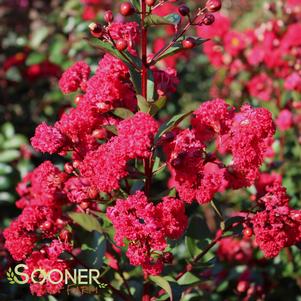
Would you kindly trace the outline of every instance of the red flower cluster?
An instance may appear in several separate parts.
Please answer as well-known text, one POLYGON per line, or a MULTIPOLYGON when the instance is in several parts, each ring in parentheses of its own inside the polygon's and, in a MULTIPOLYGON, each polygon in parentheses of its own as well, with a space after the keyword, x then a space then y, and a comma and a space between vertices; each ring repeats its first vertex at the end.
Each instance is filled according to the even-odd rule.
POLYGON ((132 117, 119 123, 117 128, 118 130, 118 136, 113 137, 105 144, 99 146, 97 150, 89 153, 81 163, 79 169, 84 176, 90 179, 93 184, 101 191, 106 192, 110 192, 115 189, 119 189, 119 181, 128 174, 126 167, 129 160, 137 158, 147 158, 150 154, 150 148, 152 144, 154 136, 158 129, 158 126, 155 120, 149 115, 145 113, 139 112, 132 117))
POLYGON ((258 204, 264 209, 250 217, 250 223, 252 224, 256 242, 259 247, 263 252, 266 257, 276 257, 283 248, 296 244, 301 240, 301 211, 292 209, 289 205, 289 198, 286 193, 286 189, 277 181, 267 188, 267 193, 258 200, 258 204))
POLYGON ((262 163, 266 152, 271 142, 275 130, 272 120, 270 112, 265 109, 256 109, 246 105, 242 107, 240 112, 235 112, 233 108, 220 99, 205 102, 193 114, 194 116, 191 122, 192 126, 192 130, 179 130, 165 148, 168 159, 168 166, 173 176, 172 186, 176 188, 181 198, 187 202, 191 202, 196 199, 201 204, 208 202, 212 199, 215 193, 229 187, 236 189, 246 186, 250 186, 254 182, 258 175, 258 169, 262 163), (206 144, 215 140, 218 151, 223 154, 228 153, 232 155, 232 162, 226 165, 214 155, 206 153, 206 144))
POLYGON ((27 268, 24 272, 30 276, 33 271, 38 268, 43 270, 47 273, 51 271, 51 282, 47 280, 43 285, 33 282, 30 277, 29 281, 30 285, 30 289, 32 293, 38 296, 42 296, 48 294, 57 294, 62 290, 64 286, 64 282, 60 281, 60 275, 57 271, 61 271, 63 275, 66 269, 70 268, 69 263, 59 258, 63 251, 71 251, 71 247, 70 245, 57 240, 53 240, 51 244, 41 251, 36 251, 32 252, 31 256, 25 261, 27 268), (58 270, 54 272, 52 270, 58 270))
POLYGON ((167 246, 166 238, 178 239, 183 233, 187 225, 188 220, 185 214, 185 210, 184 203, 178 199, 167 197, 163 198, 162 202, 156 205, 148 201, 143 192, 138 192, 124 200, 117 200, 116 205, 107 209, 107 215, 111 220, 116 230, 115 236, 115 240, 118 246, 124 246, 126 238, 128 242, 127 255, 131 264, 138 266, 142 266, 145 274, 150 274, 154 275, 162 272, 164 261, 164 251, 167 246))
MULTIPOLYGON (((71 250, 71 245, 67 242, 58 241, 57 238, 67 224, 67 221, 62 212, 62 205, 66 200, 63 190, 63 184, 66 179, 67 175, 61 172, 50 162, 46 161, 32 172, 25 177, 22 182, 18 185, 17 190, 21 198, 17 203, 18 208, 22 208, 22 212, 15 221, 12 222, 9 228, 5 229, 4 234, 5 240, 5 246, 9 251, 15 260, 19 261, 24 260, 31 269, 44 267, 48 270, 54 267, 64 269, 68 267, 69 263, 59 259, 59 255, 66 250, 71 250), (52 241, 50 244, 44 241, 52 241)), ((52 285, 47 281, 43 284, 31 284, 31 291, 40 296, 46 293, 57 293, 62 287, 62 285, 52 285)))

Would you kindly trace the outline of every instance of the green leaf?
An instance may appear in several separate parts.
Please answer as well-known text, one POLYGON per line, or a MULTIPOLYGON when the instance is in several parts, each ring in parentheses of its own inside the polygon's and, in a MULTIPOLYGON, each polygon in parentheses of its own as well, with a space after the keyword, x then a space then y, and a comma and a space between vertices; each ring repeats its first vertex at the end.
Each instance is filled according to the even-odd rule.
POLYGON ((193 285, 199 283, 201 280, 196 276, 190 272, 186 272, 182 277, 177 280, 178 284, 183 285, 193 285))
POLYGON ((60 65, 62 65, 64 62, 65 56, 63 55, 65 47, 66 47, 66 37, 62 35, 58 34, 53 37, 53 42, 52 40, 50 44, 49 42, 49 60, 53 63, 60 65))
POLYGON ((35 49, 36 48, 38 48, 46 37, 48 36, 49 32, 49 28, 46 26, 40 26, 42 27, 38 27, 32 34, 30 41, 30 46, 35 49))
POLYGON ((157 15, 151 14, 145 18, 145 26, 160 25, 176 25, 180 23, 181 21, 181 17, 177 14, 172 14, 162 17, 157 15))
POLYGON ((113 113, 113 114, 118 117, 122 119, 126 119, 131 117, 135 114, 133 112, 125 108, 117 108, 111 112, 113 113))
POLYGON ((123 56, 114 46, 107 42, 101 41, 97 39, 95 39, 91 41, 89 39, 89 43, 92 47, 102 49, 102 51, 109 53, 115 57, 119 59, 125 63, 129 69, 130 74, 135 90, 137 94, 141 94, 141 77, 139 72, 134 67, 135 64, 138 68, 141 68, 142 64, 142 63, 139 57, 133 55, 127 51, 123 51, 123 56), (130 63, 130 62, 134 63, 134 65, 130 63))
POLYGON ((142 65, 140 58, 131 54, 127 51, 120 52, 111 44, 107 42, 102 41, 98 39, 93 39, 92 41, 90 40, 88 41, 89 43, 92 47, 101 49, 105 52, 110 54, 124 62, 128 67, 132 65, 128 62, 130 61, 136 64, 138 66, 136 67, 141 67, 142 65))
POLYGON ((78 257, 80 260, 82 262, 89 267, 94 267, 98 269, 102 268, 103 261, 103 257, 105 253, 106 249, 106 241, 105 236, 98 232, 94 232, 87 234, 84 245, 83 243, 81 249, 82 250, 78 257))
POLYGON ((102 233, 103 231, 103 230, 100 224, 96 218, 94 216, 83 213, 71 212, 70 214, 69 212, 69 217, 76 223, 80 225, 81 227, 90 232, 94 231, 94 230, 99 232, 102 233))
POLYGON ((194 214, 189 220, 189 224, 188 228, 186 232, 186 236, 187 236, 194 240, 194 244, 196 244, 199 249, 202 250, 208 245, 208 240, 212 235, 208 226, 202 215, 198 214, 194 214))
POLYGON ((94 39, 88 41, 91 46, 95 48, 98 48, 104 51, 105 52, 109 53, 115 57, 118 58, 123 61, 126 62, 126 61, 121 54, 114 46, 107 42, 102 41, 98 39, 94 39))
POLYGON ((0 176, 0 190, 7 190, 10 186, 11 185, 10 178, 8 177, 0 176))
POLYGON ((119 134, 118 133, 116 126, 112 125, 103 125, 102 127, 104 128, 108 131, 114 134, 115 135, 119 134))
POLYGON ((190 257, 194 258, 194 257, 202 251, 197 245, 195 240, 192 238, 188 236, 185 236, 185 244, 188 251, 190 255, 190 257))
POLYGON ((21 82, 22 80, 22 76, 18 68, 16 67, 12 67, 10 68, 9 68, 5 74, 6 79, 10 81, 17 82, 21 82))
POLYGON ((151 105, 150 114, 153 116, 165 106, 167 100, 166 96, 161 96, 160 98, 153 103, 151 105))
POLYGON ((244 217, 240 216, 236 216, 232 217, 226 220, 225 225, 226 228, 228 228, 232 226, 237 223, 242 223, 245 219, 244 217))
POLYGON ((8 122, 7 122, 2 125, 1 130, 5 137, 9 139, 13 137, 15 133, 15 132, 14 128, 12 124, 8 122))
POLYGON ((168 21, 170 23, 168 24, 172 24, 176 25, 180 23, 181 21, 181 16, 175 13, 171 13, 173 14, 170 14, 164 17, 164 19, 168 21))
POLYGON ((153 73, 149 68, 148 72, 147 85, 147 95, 148 101, 153 99, 154 97, 155 87, 153 73))
POLYGON ((20 156, 20 152, 17 150, 13 150, 13 149, 11 150, 7 150, 0 152, 0 162, 5 163, 13 161, 19 158, 20 156))
MULTIPOLYGON (((182 47, 182 42, 184 38, 180 38, 175 44, 162 54, 159 57, 156 61, 157 62, 167 57, 172 56, 177 53, 184 50, 183 45, 182 47)), ((207 39, 195 38, 196 46, 200 46, 201 45, 207 41, 209 41, 209 39, 207 39)))
POLYGON ((142 190, 145 184, 144 181, 140 180, 136 180, 138 181, 135 181, 133 185, 131 185, 130 193, 133 194, 137 191, 138 191, 142 190))
POLYGON ((175 188, 171 188, 168 193, 168 196, 172 197, 176 197, 177 193, 176 189, 175 188))
POLYGON ((11 166, 7 164, 0 163, 0 175, 5 175, 11 173, 13 170, 11 166))
POLYGON ((138 106, 140 110, 140 111, 145 112, 149 112, 150 108, 150 103, 146 101, 146 99, 141 95, 137 95, 138 106))
POLYGON ((159 138, 167 132, 171 131, 172 130, 178 125, 186 118, 190 115, 191 115, 193 111, 189 111, 189 112, 176 115, 172 117, 169 121, 165 123, 160 127, 158 132, 155 138, 155 142, 157 142, 159 138))
POLYGON ((236 217, 232 217, 225 221, 225 225, 224 227, 229 230, 224 232, 224 235, 228 235, 239 234, 242 232, 243 228, 242 223, 245 219, 244 217, 238 216, 234 216, 236 217))
POLYGON ((162 277, 160 276, 149 276, 150 280, 152 281, 160 287, 166 291, 170 298, 170 301, 173 301, 173 295, 171 287, 168 281, 162 277))
POLYGON ((27 142, 25 137, 22 135, 18 134, 14 136, 11 139, 7 140, 2 144, 2 148, 5 149, 19 148, 21 145, 26 143, 27 142))
POLYGON ((139 11, 140 11, 140 1, 138 0, 131 0, 131 2, 135 8, 139 11))
POLYGON ((45 54, 35 52, 31 52, 33 53, 30 53, 26 60, 25 64, 28 66, 41 63, 42 62, 46 59, 46 58, 45 54))
POLYGON ((134 86, 134 88, 136 92, 136 94, 141 94, 141 76, 139 72, 137 72, 135 68, 134 69, 131 65, 127 67, 129 67, 129 69, 131 80, 134 86))
POLYGON ((11 194, 7 192, 0 192, 0 202, 6 202, 13 203, 15 201, 15 197, 11 194))

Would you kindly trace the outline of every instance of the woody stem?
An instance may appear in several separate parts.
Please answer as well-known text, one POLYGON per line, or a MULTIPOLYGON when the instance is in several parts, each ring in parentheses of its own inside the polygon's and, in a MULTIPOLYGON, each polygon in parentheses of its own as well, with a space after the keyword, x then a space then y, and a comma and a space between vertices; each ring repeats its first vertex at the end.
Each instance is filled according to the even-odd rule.
POLYGON ((141 0, 141 50, 142 70, 141 75, 142 89, 142 96, 146 98, 147 100, 147 76, 148 70, 147 57, 147 28, 144 23, 145 23, 146 11, 146 4, 145 0, 141 0))

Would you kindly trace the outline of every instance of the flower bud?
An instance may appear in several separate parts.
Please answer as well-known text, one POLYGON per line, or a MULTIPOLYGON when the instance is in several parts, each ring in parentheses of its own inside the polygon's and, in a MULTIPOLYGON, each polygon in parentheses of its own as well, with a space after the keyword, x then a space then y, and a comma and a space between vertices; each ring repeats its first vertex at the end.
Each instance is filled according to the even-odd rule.
POLYGON ((170 264, 171 263, 172 263, 174 257, 172 253, 170 252, 166 252, 165 254, 164 252, 163 259, 164 263, 170 264))
POLYGON ((103 34, 103 30, 101 25, 93 22, 89 26, 90 32, 93 36, 97 38, 101 38, 103 34))
POLYGON ((40 227, 40 228, 42 231, 46 231, 50 230, 50 229, 52 226, 50 222, 49 221, 45 221, 40 227))
POLYGON ((208 0, 206 4, 206 7, 209 12, 216 12, 220 10, 222 6, 222 4, 221 0, 208 0))
POLYGON ((111 10, 109 10, 105 12, 104 17, 105 22, 110 23, 112 22, 114 18, 113 14, 111 10))
POLYGON ((125 2, 120 5, 120 14, 124 16, 129 16, 133 14, 134 10, 134 9, 131 3, 129 2, 125 2))
POLYGON ((64 166, 64 169, 67 174, 71 174, 73 171, 73 167, 71 163, 67 162, 64 166))
POLYGON ((148 6, 151 7, 155 4, 156 0, 147 0, 145 1, 148 6))
POLYGON ((60 232, 59 237, 62 241, 69 241, 71 238, 71 232, 66 229, 64 229, 60 232))
POLYGON ((190 37, 182 41, 182 44, 183 48, 187 49, 191 49, 195 47, 196 43, 194 38, 190 37))
POLYGON ((128 46, 128 42, 127 41, 123 39, 119 39, 118 41, 117 39, 116 46, 116 47, 118 51, 122 51, 126 50, 128 46))
POLYGON ((79 167, 80 163, 80 161, 76 160, 74 160, 72 166, 73 164, 73 168, 77 169, 79 167))
POLYGON ((253 230, 249 227, 248 227, 243 230, 243 234, 245 238, 249 238, 252 237, 253 233, 253 230))
POLYGON ((92 132, 92 136, 97 139, 104 139, 106 137, 106 133, 105 129, 96 129, 92 132))
POLYGON ((74 98, 74 102, 77 106, 78 105, 83 97, 82 95, 77 95, 75 99, 74 98))
POLYGON ((179 13, 183 16, 185 16, 189 15, 190 11, 189 7, 185 5, 181 5, 181 7, 180 5, 178 9, 179 13))
POLYGON ((84 202, 86 201, 80 203, 80 207, 85 210, 86 209, 89 207, 89 202, 84 202))
POLYGON ((206 14, 203 19, 202 21, 202 25, 203 24, 208 26, 213 24, 215 20, 215 18, 213 14, 206 14))
POLYGON ((239 293, 243 293, 247 291, 249 287, 249 285, 248 281, 239 281, 237 285, 237 290, 239 293))

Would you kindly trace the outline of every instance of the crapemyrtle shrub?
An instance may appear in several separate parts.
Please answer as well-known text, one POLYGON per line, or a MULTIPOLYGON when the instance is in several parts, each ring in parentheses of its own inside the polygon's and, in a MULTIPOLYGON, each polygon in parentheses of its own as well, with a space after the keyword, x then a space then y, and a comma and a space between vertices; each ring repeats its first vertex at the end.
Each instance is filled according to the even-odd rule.
MULTIPOLYGON (((96 268, 103 272, 99 280, 107 286, 96 298, 110 300, 270 300, 280 299, 286 295, 298 296, 298 248, 301 238, 301 213, 297 205, 298 193, 288 183, 286 162, 290 159, 288 144, 298 143, 298 126, 288 138, 284 134, 296 125, 293 108, 297 109, 297 99, 278 100, 278 81, 284 80, 283 87, 298 96, 298 69, 291 63, 298 55, 298 29, 299 3, 291 2, 266 6, 272 19, 281 16, 283 20, 271 20, 268 26, 242 32, 231 29, 231 20, 220 13, 222 4, 220 0, 197 1, 191 5, 170 1, 143 1, 123 2, 118 9, 104 11, 111 3, 103 1, 81 1, 81 20, 93 20, 85 28, 91 34, 81 41, 83 54, 75 55, 73 65, 41 60, 39 67, 47 66, 60 91, 58 95, 69 103, 56 114, 36 127, 29 142, 37 157, 41 152, 36 169, 27 167, 16 189, 18 196, 15 205, 20 211, 1 234, 1 248, 6 261, 1 274, 16 263, 26 263, 28 276, 36 269, 64 271, 82 268, 96 268), (213 68, 220 68, 211 84, 211 97, 198 96, 195 102, 187 107, 181 103, 186 81, 183 63, 191 66, 202 44, 213 68), (240 94, 230 95, 232 87, 247 71, 251 74, 240 94), (288 282, 290 286, 290 292, 285 288, 288 282), (96 20, 100 14, 102 22, 96 20), (260 34, 268 36, 261 39, 260 34)), ((36 282, 32 279, 28 282, 31 295, 66 300, 64 283, 36 282)), ((22 155, 30 159, 32 152, 23 147, 22 155)), ((6 71, 21 65, 10 65, 6 62, 6 71)), ((29 7, 22 0, 19 9, 29 7)))

